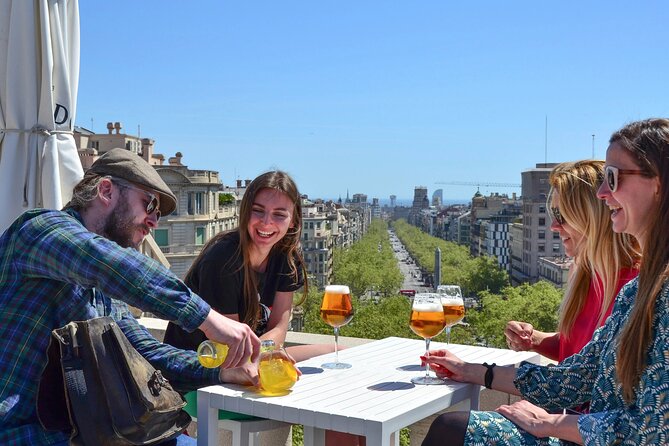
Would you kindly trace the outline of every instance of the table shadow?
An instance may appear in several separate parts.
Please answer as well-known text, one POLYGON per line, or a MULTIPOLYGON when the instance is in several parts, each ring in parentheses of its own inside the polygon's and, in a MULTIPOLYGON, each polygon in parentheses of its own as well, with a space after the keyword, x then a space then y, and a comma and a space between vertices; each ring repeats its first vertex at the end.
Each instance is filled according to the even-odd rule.
POLYGON ((409 371, 413 372, 418 371, 423 371, 425 370, 424 366, 422 366, 419 364, 412 364, 410 365, 406 365, 398 367, 397 366, 397 370, 404 371, 409 371))
POLYGON ((368 390, 384 391, 407 390, 415 387, 414 383, 406 382, 382 382, 384 383, 380 383, 367 387, 368 390))
POLYGON ((325 371, 321 368, 317 367, 303 366, 305 367, 298 367, 302 374, 304 375, 317 374, 322 373, 325 371))

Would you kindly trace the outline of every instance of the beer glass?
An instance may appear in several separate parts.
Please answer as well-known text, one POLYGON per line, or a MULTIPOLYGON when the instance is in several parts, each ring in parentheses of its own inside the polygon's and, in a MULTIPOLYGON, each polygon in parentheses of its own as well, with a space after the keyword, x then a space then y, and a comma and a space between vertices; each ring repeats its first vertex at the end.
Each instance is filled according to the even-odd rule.
MULTIPOLYGON (((426 345, 426 356, 429 356, 429 347, 431 339, 439 334, 445 327, 445 318, 443 309, 439 295, 431 293, 418 293, 413 300, 410 321, 410 329, 419 336, 425 339, 426 345)), ((430 385, 437 384, 444 384, 440 378, 430 376, 429 364, 426 363, 424 376, 415 377, 411 379, 411 383, 418 384, 430 385)))
POLYGON ((447 343, 450 343, 450 339, 451 327, 457 324, 464 318, 465 312, 464 303, 460 287, 456 285, 441 285, 436 289, 440 295, 446 322, 447 343))
POLYGON ((344 285, 330 285, 326 286, 320 311, 320 315, 323 321, 334 328, 335 344, 335 361, 322 364, 322 367, 326 369, 346 369, 351 367, 351 364, 338 362, 338 343, 339 327, 349 323, 354 313, 351 301, 349 287, 344 285))

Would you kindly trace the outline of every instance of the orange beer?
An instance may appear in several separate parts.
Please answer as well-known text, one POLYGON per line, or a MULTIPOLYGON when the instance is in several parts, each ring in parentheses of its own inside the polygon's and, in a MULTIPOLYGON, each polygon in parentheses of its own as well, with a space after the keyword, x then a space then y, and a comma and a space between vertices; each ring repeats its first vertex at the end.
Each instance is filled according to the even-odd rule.
POLYGON ((443 308, 443 312, 445 317, 445 322, 447 327, 451 327, 459 322, 464 318, 465 314, 465 309, 463 300, 461 298, 441 297, 441 303, 443 308))
POLYGON ((351 302, 349 287, 344 285, 330 285, 326 286, 321 308, 320 315, 323 321, 330 326, 337 328, 347 324, 353 318, 353 308, 351 302))
POLYGON ((410 327, 413 332, 422 338, 429 339, 439 334, 445 327, 446 320, 442 306, 435 302, 418 302, 413 304, 410 320, 410 327))

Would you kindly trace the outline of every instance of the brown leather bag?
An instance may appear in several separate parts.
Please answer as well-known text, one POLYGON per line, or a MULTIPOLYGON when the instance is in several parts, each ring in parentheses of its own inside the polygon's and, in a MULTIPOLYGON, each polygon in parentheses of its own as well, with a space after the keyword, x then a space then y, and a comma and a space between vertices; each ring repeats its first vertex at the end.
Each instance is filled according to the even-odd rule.
POLYGON ((174 390, 160 372, 152 367, 133 347, 115 322, 109 316, 83 321, 72 322, 61 328, 53 330, 49 351, 49 362, 39 384, 38 397, 38 416, 45 429, 71 432, 71 445, 143 445, 159 441, 166 441, 180 435, 190 423, 190 417, 183 409, 186 403, 178 392, 174 390))

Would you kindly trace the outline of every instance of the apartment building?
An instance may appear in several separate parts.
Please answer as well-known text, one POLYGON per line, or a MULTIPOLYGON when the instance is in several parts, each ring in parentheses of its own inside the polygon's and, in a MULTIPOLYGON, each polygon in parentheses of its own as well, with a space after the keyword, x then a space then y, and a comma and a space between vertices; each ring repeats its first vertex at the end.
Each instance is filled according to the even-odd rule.
POLYGON ((223 186, 217 171, 189 169, 183 162, 179 151, 175 156, 170 158, 167 165, 154 166, 161 177, 177 197, 177 209, 171 214, 161 219, 158 228, 154 229, 153 236, 171 265, 171 270, 182 279, 206 242, 217 233, 238 227, 238 210, 237 201, 221 201, 223 186))
POLYGON ((553 233, 550 229, 551 220, 546 207, 550 186, 548 181, 550 173, 556 163, 538 163, 535 168, 523 171, 521 175, 522 179, 523 222, 522 224, 523 234, 522 238, 523 242, 520 269, 512 268, 512 283, 535 282, 539 279, 539 257, 564 257, 564 249, 558 235, 553 233))
POLYGON ((522 215, 509 226, 510 248, 510 276, 512 285, 516 286, 523 282, 519 279, 524 277, 522 260, 523 250, 523 233, 522 215))
POLYGON ((472 199, 471 215, 470 255, 475 256, 489 255, 496 257, 501 267, 508 271, 510 262, 509 247, 509 225, 521 212, 521 203, 514 192, 510 198, 507 194, 492 193, 488 196, 484 196, 477 191, 472 199))
POLYGON ((566 287, 569 275, 569 270, 573 263, 573 260, 567 257, 539 257, 538 274, 538 280, 546 280, 562 290, 566 287))
POLYGON ((430 201, 428 197, 428 192, 426 186, 417 186, 414 190, 414 196, 411 209, 409 215, 408 222, 416 226, 421 227, 422 211, 430 208, 430 201))
POLYGON ((161 154, 154 154, 154 140, 124 133, 122 123, 110 123, 107 124, 107 134, 98 134, 82 128, 76 128, 74 136, 79 150, 79 154, 84 170, 88 169, 99 156, 114 148, 124 148, 140 156, 152 165, 177 197, 177 208, 172 214, 162 217, 157 228, 152 231, 153 238, 145 239, 146 253, 161 261, 182 279, 204 244, 215 234, 238 226, 238 204, 243 193, 237 193, 234 201, 224 203, 220 199, 223 187, 217 171, 190 169, 182 163, 182 155, 179 151, 165 163, 165 157, 161 154))

